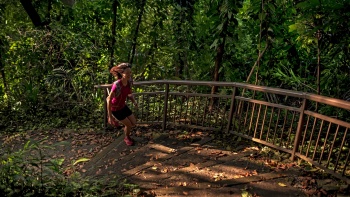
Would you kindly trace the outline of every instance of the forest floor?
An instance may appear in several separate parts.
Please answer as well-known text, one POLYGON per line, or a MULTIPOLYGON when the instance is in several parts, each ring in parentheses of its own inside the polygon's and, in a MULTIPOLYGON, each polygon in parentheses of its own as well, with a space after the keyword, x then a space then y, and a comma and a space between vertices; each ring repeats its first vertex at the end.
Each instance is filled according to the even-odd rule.
POLYGON ((297 160, 293 163, 289 159, 290 155, 242 139, 236 136, 226 135, 219 135, 205 131, 174 128, 162 133, 158 127, 140 126, 134 129, 133 136, 136 142, 134 146, 126 146, 123 140, 122 130, 115 129, 105 132, 86 129, 77 131, 68 129, 55 129, 47 131, 29 131, 20 134, 0 136, 1 154, 5 151, 15 151, 20 149, 29 141, 36 141, 39 145, 55 147, 43 150, 46 159, 64 158, 64 173, 68 176, 74 171, 79 171, 83 176, 96 179, 100 178, 126 181, 136 186, 129 195, 136 196, 196 196, 200 197, 233 196, 237 197, 304 196, 349 196, 349 187, 343 182, 323 173, 319 169, 313 168, 297 160), (78 163, 73 167, 72 163, 82 158, 86 158, 78 163))

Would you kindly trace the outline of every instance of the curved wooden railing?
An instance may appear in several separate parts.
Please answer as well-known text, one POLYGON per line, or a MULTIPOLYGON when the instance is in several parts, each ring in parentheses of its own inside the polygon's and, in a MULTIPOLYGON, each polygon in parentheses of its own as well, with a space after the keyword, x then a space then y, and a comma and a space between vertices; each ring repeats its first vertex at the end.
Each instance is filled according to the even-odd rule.
MULTIPOLYGON (((171 124, 202 129, 208 129, 229 132, 244 138, 250 139, 256 142, 291 154, 291 159, 298 157, 349 183, 350 169, 349 165, 350 147, 350 102, 342 100, 303 92, 232 82, 188 81, 168 80, 149 81, 135 82, 134 93, 139 103, 139 110, 133 109, 140 124, 160 123, 164 131, 169 124, 171 124), (218 94, 210 94, 211 86, 218 86, 218 94)), ((96 85, 95 88, 104 89, 104 101, 111 84, 96 85)), ((105 120, 105 127, 107 122, 106 113, 106 102, 104 106, 105 120)))

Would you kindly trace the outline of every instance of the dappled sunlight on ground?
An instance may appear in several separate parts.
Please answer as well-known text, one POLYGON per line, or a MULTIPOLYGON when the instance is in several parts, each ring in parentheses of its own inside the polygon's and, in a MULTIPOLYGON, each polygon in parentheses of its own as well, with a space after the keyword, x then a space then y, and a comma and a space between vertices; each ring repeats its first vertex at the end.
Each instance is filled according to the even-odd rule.
POLYGON ((316 174, 317 169, 307 172, 298 164, 288 160, 289 156, 265 147, 261 147, 251 142, 242 140, 238 141, 229 141, 236 139, 231 136, 222 136, 217 138, 215 133, 205 132, 198 130, 171 129, 165 132, 160 132, 158 127, 140 126, 133 130, 132 136, 136 142, 135 146, 127 147, 123 141, 122 129, 105 132, 88 129, 76 131, 67 129, 62 130, 38 131, 30 131, 21 134, 1 136, 2 152, 20 150, 29 140, 41 146, 47 159, 64 159, 65 175, 68 176, 74 171, 80 172, 84 177, 126 180, 131 183, 138 185, 139 196, 218 196, 264 196, 334 196, 336 192, 341 193, 347 193, 349 188, 333 178, 316 174))

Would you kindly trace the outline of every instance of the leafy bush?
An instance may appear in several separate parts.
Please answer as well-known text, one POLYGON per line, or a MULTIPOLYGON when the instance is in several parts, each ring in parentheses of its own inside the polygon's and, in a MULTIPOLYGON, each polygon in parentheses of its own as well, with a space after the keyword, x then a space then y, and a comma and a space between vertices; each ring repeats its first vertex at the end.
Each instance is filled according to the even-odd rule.
MULTIPOLYGON (((102 177, 101 179, 90 179, 87 177, 82 177, 80 173, 74 170, 74 166, 78 163, 87 160, 82 159, 74 162, 70 168, 75 172, 68 176, 64 175, 63 159, 48 159, 42 154, 44 148, 54 148, 46 146, 46 147, 39 146, 39 144, 28 141, 22 149, 16 152, 1 154, 0 161, 0 195, 3 196, 83 196, 121 196, 130 193, 131 189, 135 188, 135 185, 127 184, 123 181, 119 182, 106 179, 102 177)), ((113 180, 117 180, 116 176, 113 180)))

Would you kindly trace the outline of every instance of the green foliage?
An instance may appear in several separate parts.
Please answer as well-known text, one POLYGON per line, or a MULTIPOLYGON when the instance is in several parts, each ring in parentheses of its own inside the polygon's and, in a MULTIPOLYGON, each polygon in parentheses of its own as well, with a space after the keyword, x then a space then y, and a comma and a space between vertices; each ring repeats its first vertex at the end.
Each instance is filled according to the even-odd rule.
MULTIPOLYGON (((105 179, 90 179, 87 177, 82 177, 80 173, 76 171, 68 176, 64 174, 65 168, 62 166, 64 159, 52 159, 46 158, 43 154, 43 149, 54 148, 53 146, 47 147, 38 145, 41 142, 35 143, 28 141, 21 150, 14 152, 8 152, 0 157, 0 194, 3 196, 109 196, 107 195, 121 196, 129 193, 138 186, 128 184, 124 181, 118 182, 105 179)), ((74 169, 74 167, 77 163, 87 161, 85 158, 81 158, 73 163, 71 168, 74 169)))
MULTIPOLYGON (((225 50, 219 72, 219 80, 242 82, 246 80, 261 51, 267 47, 250 81, 257 81, 262 85, 312 92, 316 92, 317 47, 320 47, 321 71, 321 94, 343 99, 349 99, 347 86, 350 82, 349 71, 349 17, 349 1, 320 1, 308 0, 295 2, 290 0, 250 0, 238 1, 216 0, 166 1, 150 0, 145 3, 145 9, 137 36, 136 50, 133 65, 134 80, 173 79, 204 80, 212 80, 218 46, 225 40, 225 50), (321 33, 321 39, 316 38, 316 31, 321 33)), ((28 15, 19 1, 1 1, 0 2, 0 60, 0 129, 11 131, 35 127, 100 127, 102 119, 102 92, 94 89, 93 85, 113 82, 108 70, 111 61, 115 63, 129 60, 140 11, 140 5, 134 1, 126 0, 118 1, 115 43, 113 61, 110 57, 112 39, 113 1, 94 0, 88 1, 53 1, 50 8, 47 2, 33 1, 34 6, 42 20, 47 22, 46 26, 34 27, 28 15)))

